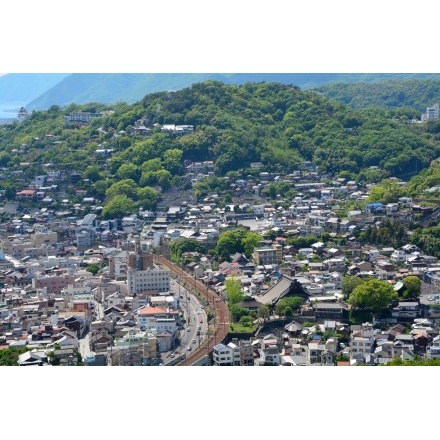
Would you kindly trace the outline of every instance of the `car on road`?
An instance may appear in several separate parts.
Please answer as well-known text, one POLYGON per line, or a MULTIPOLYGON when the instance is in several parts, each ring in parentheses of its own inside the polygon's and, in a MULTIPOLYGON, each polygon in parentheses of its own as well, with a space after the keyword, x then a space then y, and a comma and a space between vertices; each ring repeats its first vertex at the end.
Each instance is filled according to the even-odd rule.
POLYGON ((191 351, 192 349, 191 345, 190 347, 189 345, 187 348, 187 351, 191 351))
POLYGON ((196 339, 192 339, 192 343, 195 344, 196 343, 196 339))
POLYGON ((191 331, 190 327, 187 327, 186 331, 189 332, 191 331))

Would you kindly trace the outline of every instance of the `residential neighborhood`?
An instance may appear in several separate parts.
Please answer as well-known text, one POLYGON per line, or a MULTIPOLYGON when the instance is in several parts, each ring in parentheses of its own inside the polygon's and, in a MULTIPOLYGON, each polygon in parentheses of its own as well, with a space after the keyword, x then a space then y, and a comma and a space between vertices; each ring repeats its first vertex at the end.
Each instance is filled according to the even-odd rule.
MULTIPOLYGON (((405 360, 420 356, 431 360, 439 357, 440 265, 435 257, 423 254, 415 245, 383 246, 361 243, 358 234, 386 219, 404 223, 414 218, 425 219, 437 215, 437 210, 426 209, 407 197, 390 204, 372 203, 361 209, 344 211, 344 204, 353 201, 365 201, 371 188, 317 171, 310 163, 305 163, 297 174, 284 176, 261 172, 258 185, 251 179, 238 179, 230 185, 238 202, 221 209, 217 203, 218 195, 213 194, 197 202, 189 191, 181 202, 160 207, 155 212, 139 210, 138 214, 107 220, 101 219, 99 201, 89 198, 86 190, 76 191, 81 203, 72 204, 59 189, 68 182, 83 188, 81 174, 67 174, 48 166, 47 174, 36 176, 17 193, 17 202, 6 202, 0 209, 3 220, 0 230, 0 343, 3 348, 26 347, 31 349, 20 355, 18 365, 50 365, 55 361, 62 365, 158 365, 177 364, 185 358, 176 353, 189 319, 181 293, 186 282, 155 261, 155 256, 170 257, 170 244, 178 238, 193 239, 205 249, 213 248, 224 230, 242 227, 261 235, 261 241, 249 257, 239 252, 222 261, 214 261, 211 253, 189 252, 182 256, 187 280, 195 279, 216 295, 221 302, 228 303, 226 279, 239 280, 243 300, 240 306, 257 317, 261 307, 270 308, 270 316, 254 319, 259 331, 242 338, 232 333, 208 349, 200 358, 203 365, 281 366, 380 365, 397 358, 405 360), (375 278, 389 283, 397 293, 404 291, 405 277, 417 277, 421 283, 420 296, 409 301, 401 297, 393 303, 386 317, 353 325, 349 323, 350 308, 342 288, 345 276, 375 278), (298 190, 298 196, 286 203, 270 203, 262 197, 262 189, 274 182, 284 181, 298 190), (279 300, 291 297, 301 297, 304 303, 292 317, 278 316, 274 311, 279 300), (304 247, 288 245, 288 237, 315 237, 315 241, 304 247)), ((187 163, 189 180, 199 181, 213 164, 187 163)), ((208 332, 220 324, 209 313, 210 305, 200 293, 195 298, 204 309, 208 332)))

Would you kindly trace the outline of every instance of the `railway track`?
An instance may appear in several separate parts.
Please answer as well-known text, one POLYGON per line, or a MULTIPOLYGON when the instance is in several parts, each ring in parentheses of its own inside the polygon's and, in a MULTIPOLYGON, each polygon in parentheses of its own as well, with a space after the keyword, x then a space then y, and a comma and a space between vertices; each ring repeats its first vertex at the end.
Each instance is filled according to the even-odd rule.
MULTIPOLYGON (((208 302, 215 315, 212 334, 208 333, 207 339, 195 350, 188 355, 185 360, 175 365, 182 366, 194 364, 213 351, 213 347, 217 344, 222 342, 227 337, 230 321, 228 307, 224 300, 213 290, 200 281, 190 275, 182 269, 171 262, 165 257, 158 255, 154 255, 155 263, 160 265, 168 269, 177 276, 184 280, 186 284, 186 288, 196 292, 208 302)), ((208 331, 210 326, 208 322, 208 331)))

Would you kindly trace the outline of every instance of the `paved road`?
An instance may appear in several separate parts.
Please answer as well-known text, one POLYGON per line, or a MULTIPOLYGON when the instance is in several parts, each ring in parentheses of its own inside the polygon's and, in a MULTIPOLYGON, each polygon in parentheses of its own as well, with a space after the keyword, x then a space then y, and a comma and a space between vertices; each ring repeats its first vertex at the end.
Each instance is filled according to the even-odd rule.
MULTIPOLYGON (((214 330, 210 331, 207 338, 200 345, 199 349, 191 352, 187 359, 186 364, 191 365, 201 360, 207 354, 212 351, 214 345, 222 341, 226 338, 228 332, 230 320, 228 307, 226 303, 221 299, 217 293, 210 289, 203 283, 187 273, 181 268, 176 266, 164 257, 155 254, 155 262, 171 270, 172 273, 188 281, 187 287, 195 291, 209 303, 215 315, 214 330)), ((183 362, 177 365, 185 365, 183 362)))
MULTIPOLYGON (((87 332, 84 336, 84 337, 79 339, 79 350, 83 358, 88 357, 94 356, 95 352, 91 351, 90 346, 90 333, 88 330, 87 332)), ((98 320, 104 316, 103 307, 99 302, 95 301, 94 300, 95 314, 96 314, 94 320, 98 320)))
POLYGON ((207 333, 207 318, 203 306, 195 295, 191 294, 181 283, 181 279, 171 280, 171 292, 182 296, 180 305, 185 317, 185 326, 180 332, 180 346, 176 349, 162 355, 164 365, 174 364, 181 353, 186 356, 201 345, 207 333), (198 329, 200 326, 200 335, 197 335, 198 329), (191 350, 187 349, 191 346, 191 350))

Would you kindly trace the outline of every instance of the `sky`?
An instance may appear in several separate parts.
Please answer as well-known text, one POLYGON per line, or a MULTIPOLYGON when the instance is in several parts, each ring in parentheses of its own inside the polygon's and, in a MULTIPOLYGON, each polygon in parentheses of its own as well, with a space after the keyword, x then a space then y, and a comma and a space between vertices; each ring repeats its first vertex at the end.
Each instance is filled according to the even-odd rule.
MULTIPOLYGON (((226 0, 219 2, 169 0, 155 4, 135 0, 96 2, 76 0, 73 8, 69 3, 52 0, 23 0, 4 4, 0 18, 3 43, 0 58, 0 71, 13 73, 168 72, 267 72, 330 73, 438 72, 438 54, 424 35, 438 28, 438 18, 428 0, 418 7, 412 2, 357 1, 321 0, 300 3, 292 1, 244 2, 226 0)), ((412 411, 412 402, 420 403, 420 393, 427 388, 434 395, 433 384, 426 370, 414 367, 404 372, 395 368, 298 368, 294 369, 214 368, 112 368, 113 369, 21 369, 20 374, 13 368, 5 371, 18 381, 3 381, 2 386, 13 416, 19 406, 28 426, 41 423, 41 414, 26 402, 48 402, 49 418, 45 417, 54 433, 69 425, 78 432, 94 432, 115 438, 117 434, 134 435, 158 433, 217 437, 237 433, 264 436, 291 434, 325 435, 331 439, 366 429, 370 432, 379 429, 381 417, 390 426, 394 437, 427 433, 429 420, 419 423, 407 420, 401 411, 412 411), (217 427, 223 422, 222 434, 217 427)))

